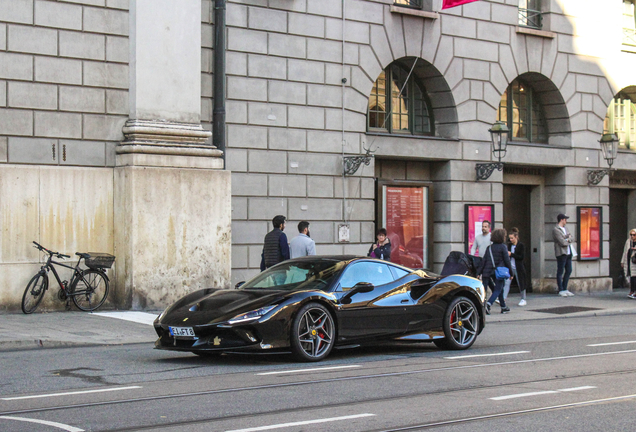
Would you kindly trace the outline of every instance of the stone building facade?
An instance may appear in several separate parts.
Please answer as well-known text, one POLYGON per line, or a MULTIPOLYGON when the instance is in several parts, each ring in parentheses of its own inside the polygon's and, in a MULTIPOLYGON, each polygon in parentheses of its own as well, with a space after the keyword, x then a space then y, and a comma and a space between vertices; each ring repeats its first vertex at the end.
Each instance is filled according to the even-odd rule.
MULTIPOLYGON (((618 170, 598 185, 588 185, 587 171, 607 167, 598 146, 610 105, 620 92, 633 95, 635 55, 623 32, 626 2, 616 0, 600 7, 596 1, 550 0, 529 3, 516 0, 483 0, 441 11, 441 0, 419 2, 386 0, 229 0, 227 6, 227 81, 228 135, 227 168, 232 171, 233 282, 244 280, 258 271, 262 240, 275 214, 288 216, 288 237, 294 237, 296 221, 309 220, 319 254, 366 254, 376 229, 386 221, 382 184, 425 186, 432 196, 425 210, 429 227, 422 236, 429 247, 428 268, 438 272, 450 250, 466 250, 466 204, 494 204, 495 227, 523 224, 521 239, 527 246, 534 289, 554 291, 556 267, 551 234, 558 212, 570 214, 569 229, 577 235, 577 210, 579 206, 602 207, 602 259, 575 260, 571 289, 579 291, 611 289, 610 272, 616 277, 616 251, 609 252, 612 225, 618 227, 611 244, 624 244, 628 227, 634 225, 636 158, 633 145, 623 145, 612 167, 618 170), (503 94, 516 81, 531 89, 544 129, 544 138, 513 138, 503 161, 506 167, 486 180, 475 181, 475 164, 493 161, 488 130, 498 118, 503 94), (395 64, 425 91, 433 127, 426 134, 377 126, 372 97, 384 84, 377 83, 395 64), (370 148, 375 158, 351 177, 343 175, 343 156, 361 155, 370 148), (339 225, 350 224, 350 242, 339 242, 339 225), (523 15, 530 6, 539 9, 533 16, 523 15), (532 22, 539 15, 541 25, 532 22)), ((383 115, 394 115, 382 107, 383 115)))
MULTIPOLYGON (((293 238, 297 221, 309 220, 319 254, 366 254, 378 228, 395 216, 387 208, 389 188, 419 188, 423 214, 409 236, 423 252, 422 265, 438 272, 450 251, 466 249, 467 233, 466 204, 493 206, 495 227, 519 225, 527 247, 534 289, 553 291, 556 267, 551 236, 557 213, 569 213, 571 232, 579 233, 578 207, 602 208, 601 259, 575 260, 572 287, 579 291, 610 289, 618 271, 616 257, 635 218, 636 158, 630 103, 636 101, 634 32, 632 0, 616 0, 600 7, 594 0, 482 0, 442 11, 441 0, 226 0, 226 150, 224 156, 212 146, 215 0, 0 0, 0 206, 3 220, 0 242, 0 305, 16 309, 23 289, 41 258, 30 246, 32 239, 63 252, 92 250, 115 253, 119 258, 111 274, 114 290, 112 307, 155 308, 192 289, 203 286, 228 286, 258 273, 263 238, 277 213, 288 217, 287 236, 293 238), (488 129, 500 118, 516 131, 503 160, 505 167, 485 180, 475 180, 475 164, 494 161, 488 129), (622 145, 612 167, 617 170, 597 185, 588 185, 588 171, 607 167, 597 142, 605 130, 621 134, 622 145), (352 175, 344 175, 343 158, 362 155, 369 149, 375 156, 352 175), (348 227, 348 235, 341 239, 342 225, 348 227), (526 107, 514 106, 522 97, 526 107)), ((398 253, 408 255, 409 246, 404 238, 398 253)))

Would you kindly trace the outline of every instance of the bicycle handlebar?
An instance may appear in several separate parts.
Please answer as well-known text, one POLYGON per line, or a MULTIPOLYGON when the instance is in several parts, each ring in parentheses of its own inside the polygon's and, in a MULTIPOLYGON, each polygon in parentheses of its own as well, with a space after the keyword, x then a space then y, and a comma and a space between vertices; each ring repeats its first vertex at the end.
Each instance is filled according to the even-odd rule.
POLYGON ((33 243, 38 250, 44 251, 52 256, 54 255, 59 258, 63 259, 64 258, 70 258, 70 256, 69 255, 65 255, 58 252, 51 251, 34 241, 33 242, 33 243))

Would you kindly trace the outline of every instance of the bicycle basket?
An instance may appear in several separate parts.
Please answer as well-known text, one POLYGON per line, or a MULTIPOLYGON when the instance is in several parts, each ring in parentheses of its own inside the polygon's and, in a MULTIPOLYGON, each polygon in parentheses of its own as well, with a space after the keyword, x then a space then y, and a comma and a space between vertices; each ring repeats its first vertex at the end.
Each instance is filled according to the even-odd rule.
POLYGON ((90 257, 85 260, 85 264, 90 268, 111 268, 115 260, 115 256, 105 253, 95 253, 89 252, 90 257))

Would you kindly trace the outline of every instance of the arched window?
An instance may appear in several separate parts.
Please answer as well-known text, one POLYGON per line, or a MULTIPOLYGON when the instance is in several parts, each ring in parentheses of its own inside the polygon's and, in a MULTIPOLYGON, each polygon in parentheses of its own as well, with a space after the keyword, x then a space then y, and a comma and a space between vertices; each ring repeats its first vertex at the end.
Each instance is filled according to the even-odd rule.
POLYGON ((497 120, 505 122, 511 131, 510 138, 514 141, 523 141, 541 143, 548 143, 548 134, 544 114, 541 106, 532 88, 519 79, 515 79, 503 95, 499 106, 497 120))
POLYGON ((368 112, 368 127, 369 131, 385 132, 398 134, 433 135, 434 127, 430 105, 424 86, 409 71, 394 63, 382 72, 374 83, 369 99, 368 112))
MULTIPOLYGON (((624 148, 636 148, 636 105, 627 93, 621 92, 610 102, 607 115, 604 122, 604 133, 616 133, 619 139, 619 145, 624 148)), ((634 89, 632 86, 628 89, 634 89)))

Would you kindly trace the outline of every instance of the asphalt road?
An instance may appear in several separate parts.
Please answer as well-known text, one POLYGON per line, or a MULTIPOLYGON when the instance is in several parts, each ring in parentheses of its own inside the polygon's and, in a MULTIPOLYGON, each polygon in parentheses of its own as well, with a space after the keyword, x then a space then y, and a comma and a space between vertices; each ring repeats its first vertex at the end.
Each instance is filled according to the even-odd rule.
POLYGON ((634 315, 607 316, 490 323, 470 350, 458 352, 440 351, 432 345, 391 345, 334 352, 326 361, 309 364, 297 363, 285 355, 266 356, 226 355, 216 358, 200 358, 193 355, 153 350, 151 344, 0 352, 0 431, 242 431, 381 431, 416 430, 455 431, 616 431, 632 430, 636 404, 636 326, 632 325, 634 315))

